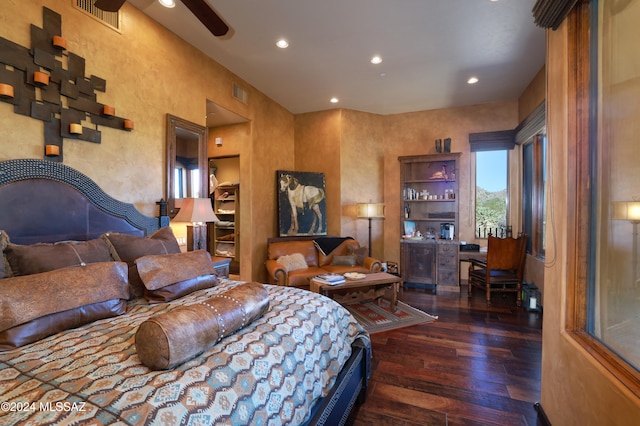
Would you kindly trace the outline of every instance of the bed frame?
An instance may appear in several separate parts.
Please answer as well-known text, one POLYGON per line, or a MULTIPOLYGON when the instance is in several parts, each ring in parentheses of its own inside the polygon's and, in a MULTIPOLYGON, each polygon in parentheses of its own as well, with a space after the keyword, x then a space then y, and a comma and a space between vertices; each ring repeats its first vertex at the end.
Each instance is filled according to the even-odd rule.
MULTIPOLYGON (((35 159, 18 159, 0 162, 0 230, 6 231, 12 243, 29 244, 70 240, 87 240, 97 238, 105 232, 115 232, 133 235, 147 235, 169 223, 166 216, 151 217, 141 214, 133 204, 121 202, 108 195, 91 179, 77 170, 59 163, 35 159)), ((317 403, 313 410, 309 425, 344 425, 353 406, 356 402, 364 402, 370 370, 371 351, 360 342, 353 345, 352 355, 340 373, 334 386, 329 394, 317 403)))

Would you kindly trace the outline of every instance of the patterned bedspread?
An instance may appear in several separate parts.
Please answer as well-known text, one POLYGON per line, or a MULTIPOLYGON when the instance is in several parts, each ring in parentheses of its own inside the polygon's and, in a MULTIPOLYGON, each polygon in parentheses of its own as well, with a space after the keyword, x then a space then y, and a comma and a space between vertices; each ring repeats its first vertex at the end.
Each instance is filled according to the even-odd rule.
POLYGON ((300 289, 266 285, 270 296, 270 307, 263 316, 236 333, 225 338, 206 352, 172 370, 152 372, 140 362, 136 353, 134 336, 139 324, 153 315, 171 310, 183 304, 196 303, 241 283, 223 279, 217 287, 200 291, 166 304, 148 305, 143 301, 130 304, 126 315, 99 321, 47 338, 14 351, 0 353, 0 424, 54 424, 189 425, 300 424, 306 421, 316 400, 325 396, 351 353, 351 343, 360 338, 369 346, 368 335, 346 310, 329 299, 300 289))

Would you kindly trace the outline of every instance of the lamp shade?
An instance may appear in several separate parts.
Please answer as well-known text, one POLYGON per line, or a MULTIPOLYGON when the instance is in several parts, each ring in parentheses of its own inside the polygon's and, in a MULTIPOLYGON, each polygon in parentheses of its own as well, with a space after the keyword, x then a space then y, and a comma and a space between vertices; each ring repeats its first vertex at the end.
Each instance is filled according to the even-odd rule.
POLYGON ((182 206, 177 214, 173 219, 174 222, 186 222, 195 223, 218 222, 219 220, 213 211, 210 198, 184 198, 182 201, 182 206))
POLYGON ((363 203, 361 204, 357 204, 357 217, 362 218, 384 218, 384 204, 378 203, 363 203))
POLYGON ((614 202, 613 207, 612 218, 617 220, 640 221, 640 201, 625 201, 623 202, 614 202))

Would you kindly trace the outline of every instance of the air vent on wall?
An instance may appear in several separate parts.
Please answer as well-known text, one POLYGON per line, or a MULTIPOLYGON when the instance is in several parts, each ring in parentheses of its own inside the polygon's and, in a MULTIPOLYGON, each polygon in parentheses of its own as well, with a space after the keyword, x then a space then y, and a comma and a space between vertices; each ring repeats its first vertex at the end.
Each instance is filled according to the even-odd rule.
POLYGON ((108 25, 116 29, 119 29, 119 12, 110 12, 104 11, 94 6, 93 4, 95 0, 76 0, 75 3, 78 8, 86 12, 108 25))
POLYGON ((246 104, 248 100, 248 92, 243 88, 234 83, 233 86, 233 97, 246 104))

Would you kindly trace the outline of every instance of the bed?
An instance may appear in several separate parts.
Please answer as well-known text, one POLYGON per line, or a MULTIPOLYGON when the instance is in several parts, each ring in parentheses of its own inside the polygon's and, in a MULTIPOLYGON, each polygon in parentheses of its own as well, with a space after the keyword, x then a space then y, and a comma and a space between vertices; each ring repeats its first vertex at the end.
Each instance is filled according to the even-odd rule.
MULTIPOLYGON (((0 239, 3 245, 3 267, 0 271, 0 424, 176 424, 265 424, 344 424, 354 403, 363 401, 370 372, 371 346, 368 334, 346 310, 332 300, 301 289, 236 281, 204 274, 156 290, 133 288, 134 275, 148 286, 148 264, 155 265, 156 278, 169 270, 183 272, 195 254, 174 253, 171 229, 159 225, 168 223, 168 218, 143 216, 130 204, 119 202, 105 193, 87 176, 63 164, 33 159, 0 161, 0 239), (166 368, 151 368, 142 353, 164 353, 165 346, 144 346, 139 336, 145 325, 185 312, 220 300, 238 292, 252 285, 263 293, 262 311, 227 334, 191 353, 188 359, 166 368), (83 265, 51 268, 51 251, 60 246, 83 265), (101 252, 97 260, 88 257, 83 248, 106 241, 111 259, 103 262, 101 249, 91 246, 91 253, 101 252), (162 249, 133 259, 129 249, 154 246, 162 249), (36 250, 44 250, 41 261, 50 269, 40 271, 31 257, 36 250), (166 268, 167 262, 178 262, 175 268, 166 268), (23 291, 30 286, 38 291, 23 291)), ((190 328, 180 328, 178 336, 190 336, 190 328)), ((206 314, 199 326, 206 329, 206 314)), ((204 264, 201 255, 195 264, 204 264)))

